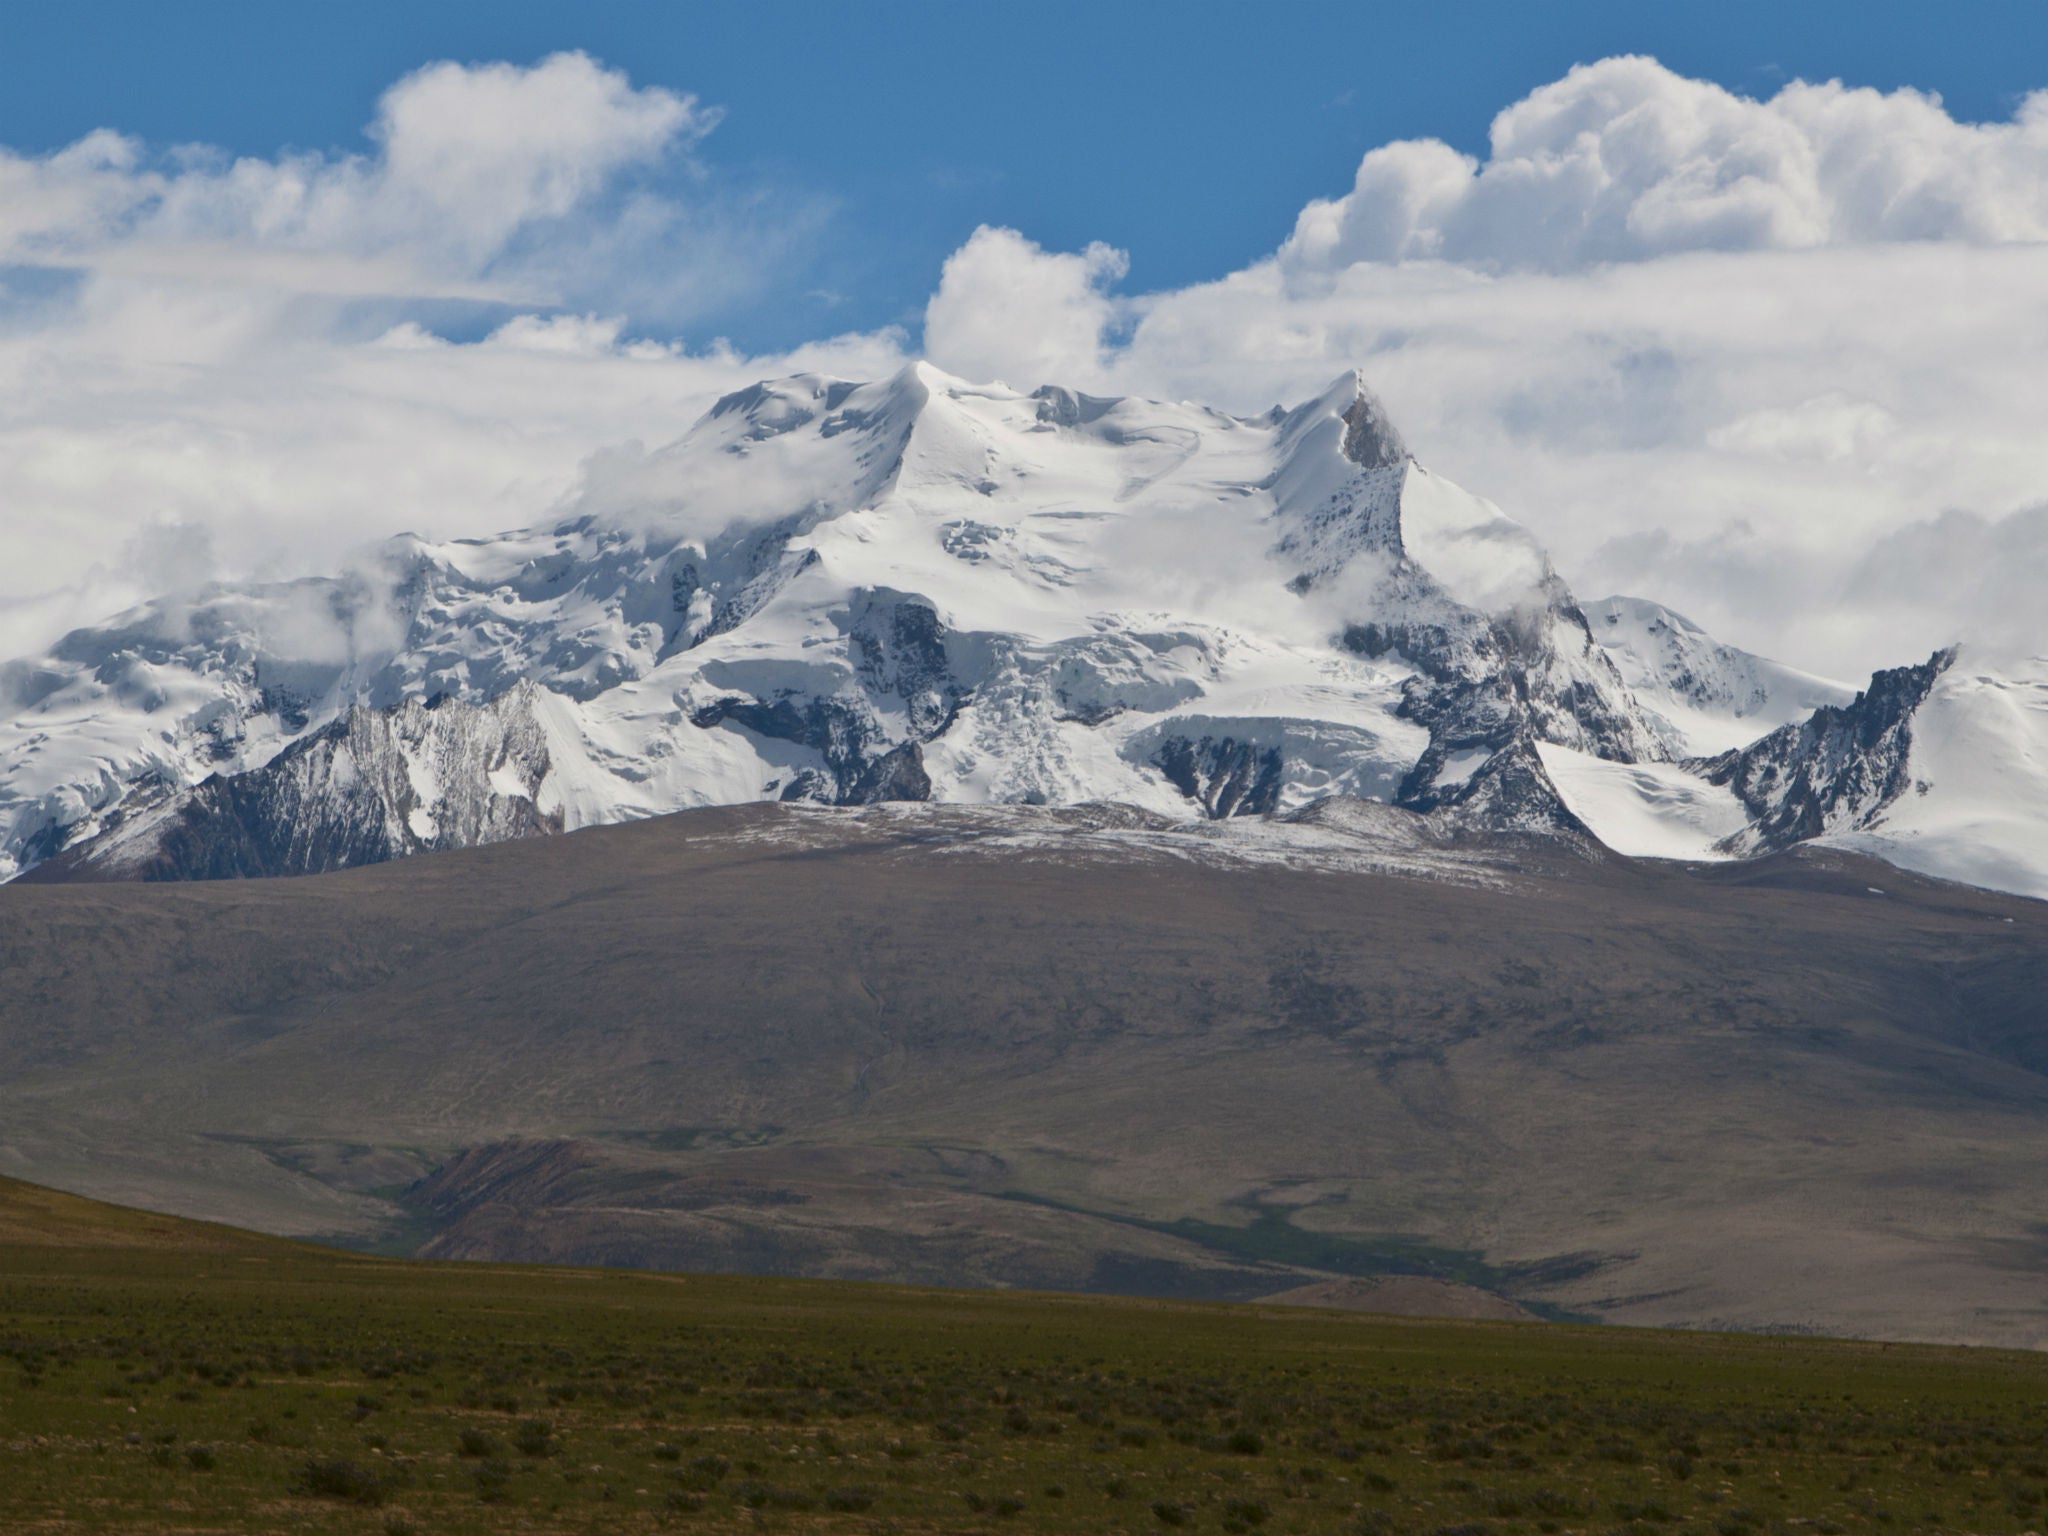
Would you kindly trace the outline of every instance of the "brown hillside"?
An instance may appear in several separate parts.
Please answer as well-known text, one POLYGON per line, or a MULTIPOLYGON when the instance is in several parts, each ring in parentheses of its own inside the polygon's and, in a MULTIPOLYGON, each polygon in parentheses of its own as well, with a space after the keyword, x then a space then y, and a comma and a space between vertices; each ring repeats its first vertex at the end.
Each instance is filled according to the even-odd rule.
POLYGON ((289 1234, 347 1233, 407 1251, 1249 1298, 1323 1280, 1420 1273, 1576 1314, 1637 1322, 2048 1344, 2048 1254, 2039 1237, 2039 1175, 2048 1145, 2048 905, 1935 883, 1837 854, 1701 868, 1596 857, 1559 842, 1424 847, 1366 811, 1288 858, 1218 857, 1208 839, 1097 813, 906 809, 850 815, 765 806, 707 812, 304 879, 182 886, 0 887, 0 1125, 13 1171, 66 1187, 289 1234))

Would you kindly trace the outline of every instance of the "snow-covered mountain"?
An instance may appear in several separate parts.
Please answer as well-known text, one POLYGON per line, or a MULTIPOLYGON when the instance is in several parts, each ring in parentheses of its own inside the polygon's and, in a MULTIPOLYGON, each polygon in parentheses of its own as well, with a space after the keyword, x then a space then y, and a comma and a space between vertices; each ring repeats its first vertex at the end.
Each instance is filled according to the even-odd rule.
POLYGON ((667 449, 605 457, 557 525, 476 541, 393 540, 369 566, 341 578, 225 587, 153 603, 0 670, 0 874, 181 877, 309 871, 706 805, 764 799, 1130 804, 1182 818, 1285 814, 1334 795, 1389 801, 1456 830, 1590 829, 1623 850, 1699 856, 1773 846, 1779 824, 1866 838, 1899 797, 1820 823, 1772 810, 1778 774, 1729 766, 1729 753, 1765 748, 1839 777, 1831 748, 1780 739, 1810 709, 1855 711, 1850 691, 1728 648, 1656 605, 1616 598, 1583 612, 1534 539, 1493 505, 1422 469, 1355 375, 1300 407, 1245 420, 1189 405, 971 385, 920 364, 875 384, 800 375, 734 393, 667 449))
POLYGON ((1585 612, 1594 638, 1605 648, 1665 747, 1678 758, 1713 755, 1745 746, 1768 731, 1806 717, 1819 707, 1848 705, 1858 691, 1852 686, 1810 674, 1720 643, 1687 618, 1656 602, 1625 596, 1611 596, 1586 605, 1585 612))
POLYGON ((1751 820, 1728 844, 1734 852, 1767 851, 1814 839, 1870 853, 1906 868, 1971 884, 2048 897, 2048 657, 1986 669, 1968 650, 1945 650, 1921 665, 1881 671, 1849 707, 1828 708, 1703 766, 1709 778, 1734 790, 1751 820))

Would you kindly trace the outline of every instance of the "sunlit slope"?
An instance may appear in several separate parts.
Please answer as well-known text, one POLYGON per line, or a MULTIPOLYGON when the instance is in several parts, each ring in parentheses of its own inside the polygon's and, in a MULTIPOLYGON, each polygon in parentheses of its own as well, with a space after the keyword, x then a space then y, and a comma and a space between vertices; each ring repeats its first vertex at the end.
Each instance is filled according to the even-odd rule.
POLYGON ((0 1248, 98 1248, 193 1252, 276 1252, 286 1247, 275 1239, 218 1224, 200 1222, 90 1199, 0 1176, 0 1248))

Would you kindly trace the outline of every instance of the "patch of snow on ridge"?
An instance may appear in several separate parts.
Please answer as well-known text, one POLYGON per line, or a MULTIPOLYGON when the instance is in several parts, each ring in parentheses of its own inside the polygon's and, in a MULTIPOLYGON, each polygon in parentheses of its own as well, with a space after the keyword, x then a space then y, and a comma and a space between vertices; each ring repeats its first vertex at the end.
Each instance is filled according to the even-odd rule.
POLYGON ((1730 857, 1717 846, 1748 824, 1748 813, 1732 790, 1710 784, 1674 764, 1618 764, 1545 742, 1537 747, 1546 771, 1570 810, 1610 849, 1629 856, 1708 861, 1730 857))
POLYGON ((1406 554, 1430 572, 1454 601, 1473 610, 1496 615, 1541 612, 1548 604, 1556 577, 1537 539, 1492 503, 1412 464, 1401 490, 1401 538, 1406 554))
POLYGON ((1125 805, 943 807, 892 805, 840 810, 804 810, 792 820, 755 829, 747 835, 764 841, 815 845, 820 841, 852 841, 877 832, 904 839, 906 854, 974 855, 1126 863, 1136 860, 1166 859, 1225 867, 1272 866, 1390 875, 1485 888, 1508 888, 1517 878, 1498 851, 1440 840, 1420 817, 1372 802, 1337 797, 1319 802, 1308 812, 1284 818, 1174 821, 1125 805))

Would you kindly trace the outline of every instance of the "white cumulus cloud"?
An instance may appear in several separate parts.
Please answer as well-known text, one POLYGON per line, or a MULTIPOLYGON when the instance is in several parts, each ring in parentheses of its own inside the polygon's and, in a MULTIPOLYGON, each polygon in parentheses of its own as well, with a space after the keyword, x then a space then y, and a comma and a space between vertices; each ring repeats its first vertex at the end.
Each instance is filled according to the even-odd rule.
POLYGON ((805 367, 878 375, 901 364, 901 337, 888 331, 751 359, 720 343, 692 348, 636 335, 635 316, 689 314, 771 279, 815 211, 791 207, 734 218, 640 184, 641 174, 689 160, 720 114, 687 95, 634 83, 580 53, 560 53, 530 66, 434 64, 400 79, 378 101, 366 153, 314 152, 236 158, 199 146, 157 150, 109 130, 43 157, 0 152, 0 657, 19 654, 148 595, 213 577, 290 576, 330 569, 393 532, 471 535, 542 519, 575 485, 587 457, 625 438, 662 442, 679 434, 716 395, 761 375, 805 367), (481 339, 455 345, 433 329, 451 303, 497 320, 481 339))
POLYGON ((299 153, 271 159, 227 156, 193 145, 156 155, 134 140, 103 129, 50 156, 25 157, 0 149, 0 260, 331 294, 470 294, 529 289, 536 252, 514 246, 582 235, 583 231, 550 230, 611 189, 621 172, 687 149, 715 125, 718 114, 690 98, 657 88, 639 88, 581 53, 563 53, 529 67, 443 63, 421 69, 385 92, 369 130, 375 154, 299 153))
POLYGON ((1365 370, 1421 458, 1527 521, 1583 596, 1623 589, 1669 602, 1734 641, 1847 677, 1915 657, 1964 633, 2048 631, 2013 579, 1966 580, 1975 555, 2008 547, 1989 536, 1964 538, 1915 604, 1883 596, 1864 562, 1931 529, 2004 528, 2048 488, 2048 93, 2035 93, 2006 124, 1958 123, 1929 95, 1796 83, 1761 102, 1630 57, 1585 66, 1499 113, 1483 163, 1428 140, 1368 152, 1350 193, 1308 206, 1272 256, 1216 281, 1124 297, 1079 254, 1041 251, 1021 234, 984 231, 948 265, 931 309, 946 318, 932 349, 941 364, 975 316, 970 359, 1005 362, 1010 382, 1083 381, 1098 389, 1200 399, 1245 412, 1301 399, 1349 365, 1365 370))
POLYGON ((1279 253, 1282 268, 1299 281, 1367 262, 1438 259, 1494 269, 1564 270, 1685 251, 1789 249, 1913 240, 2001 243, 2048 239, 2048 91, 2032 95, 2009 123, 1980 125, 1955 122, 1933 96, 1794 81, 1766 102, 1677 75, 1648 57, 1618 57, 1579 67, 1498 114, 1484 162, 1432 140, 1393 143, 1366 154, 1347 195, 1307 206, 1279 253))
MULTIPOLYGON (((1177 291, 1123 294, 1124 253, 1104 244, 1050 251, 1021 231, 984 225, 944 263, 924 313, 924 352, 968 377, 1202 400, 1247 413, 1306 398, 1348 366, 1365 370, 1422 460, 1523 519, 1584 597, 1624 590, 1670 602, 1731 641, 1848 677, 1968 634, 2048 648, 2039 600, 2048 445, 2048 92, 2026 98, 2005 122, 1961 123, 1927 94, 1798 81, 1759 101, 1628 57, 1584 66, 1499 112, 1482 159, 1427 140, 1370 148, 1349 188, 1305 208, 1261 261, 1177 291)), ((174 578, 326 570, 357 544, 407 528, 458 536, 545 518, 601 449, 672 439, 723 389, 803 367, 868 379, 898 367, 907 345, 896 331, 838 337, 769 357, 673 339, 673 324, 744 285, 771 285, 816 229, 817 210, 781 205, 763 217, 653 189, 648 172, 699 156, 717 111, 570 53, 531 66, 435 64, 395 84, 378 105, 366 151, 236 159, 202 149, 158 150, 105 130, 51 156, 0 155, 0 648, 14 654, 174 578), (482 339, 451 342, 434 305, 494 302, 482 339)))
POLYGON ((939 286, 925 310, 925 351, 934 363, 961 376, 1031 386, 1054 378, 1073 387, 1091 387, 1101 379, 1104 332, 1113 324, 1117 311, 1105 288, 1127 272, 1126 254, 1098 241, 1079 253, 1048 252, 1013 229, 982 226, 945 262, 939 286))

